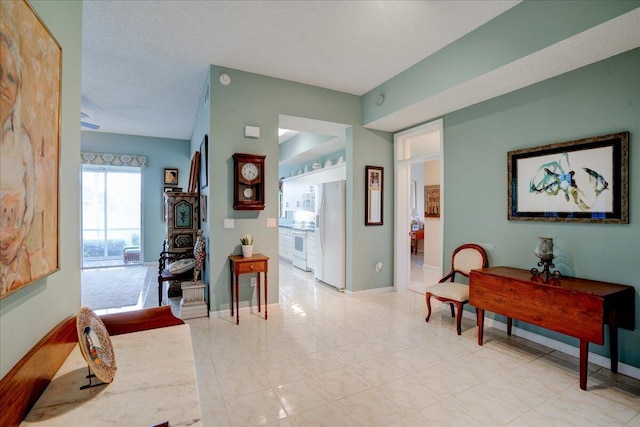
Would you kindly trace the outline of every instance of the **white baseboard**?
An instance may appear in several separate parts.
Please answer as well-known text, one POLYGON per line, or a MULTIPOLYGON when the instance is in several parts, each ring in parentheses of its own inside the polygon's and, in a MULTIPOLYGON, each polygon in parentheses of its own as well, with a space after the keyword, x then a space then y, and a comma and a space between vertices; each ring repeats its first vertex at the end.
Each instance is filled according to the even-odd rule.
POLYGON ((344 293, 352 297, 357 298, 365 298, 382 293, 394 292, 394 287, 389 286, 387 287, 378 288, 359 291, 354 292, 345 289, 344 293))
MULTIPOLYGON (((548 347, 566 354, 579 358, 579 348, 570 345, 514 326, 511 334, 548 347)), ((610 370, 611 363, 610 358, 597 354, 589 352, 588 357, 589 362, 610 370)), ((618 372, 636 379, 640 379, 640 369, 620 362, 618 362, 618 372)), ((484 326, 501 330, 506 333, 507 327, 506 323, 491 318, 485 317, 484 326)), ((467 311, 463 311, 463 317, 476 321, 476 317, 474 313, 467 311)))
MULTIPOLYGON (((254 314, 254 313, 260 316, 264 316, 264 304, 261 308, 262 312, 258 312, 258 308, 257 305, 251 305, 250 307, 247 301, 241 301, 239 310, 240 314, 241 321, 243 316, 243 315, 254 314)), ((223 304, 220 310, 214 311, 209 311, 209 317, 214 318, 230 317, 230 304, 223 304)), ((267 305, 269 315, 278 315, 282 313, 281 307, 279 303, 269 304, 267 305)), ((235 317, 235 310, 234 315, 235 317)))

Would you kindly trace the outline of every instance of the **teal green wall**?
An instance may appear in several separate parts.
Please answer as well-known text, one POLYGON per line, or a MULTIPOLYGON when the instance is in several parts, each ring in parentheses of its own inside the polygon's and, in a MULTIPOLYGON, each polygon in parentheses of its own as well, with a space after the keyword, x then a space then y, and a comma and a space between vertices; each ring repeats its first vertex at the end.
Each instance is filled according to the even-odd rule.
MULTIPOLYGON (((637 145, 640 127, 640 48, 604 61, 459 111, 444 116, 444 165, 445 253, 450 253, 458 245, 467 241, 487 242, 495 246, 489 252, 491 266, 504 265, 528 269, 535 266, 536 259, 533 253, 537 235, 557 235, 557 246, 567 258, 559 266, 562 273, 579 277, 631 285, 640 291, 640 184, 640 150, 637 145), (630 225, 612 225, 507 221, 507 151, 612 133, 630 131, 630 225)), ((636 331, 620 331, 620 361, 640 368, 640 305, 636 291, 636 331)), ((517 323, 518 327, 576 345, 576 340, 522 323, 517 323)), ((609 348, 592 345, 592 351, 607 356, 609 348)))
POLYGON ((126 154, 138 154, 147 156, 147 167, 142 169, 142 182, 143 246, 144 262, 157 262, 163 243, 166 232, 166 224, 163 220, 163 204, 164 168, 179 168, 179 186, 187 192, 190 170, 190 144, 188 140, 181 140, 106 133, 83 131, 81 135, 81 151, 126 154))
POLYGON ((80 190, 79 183, 80 161, 80 130, 79 126, 81 89, 81 39, 82 2, 56 1, 32 1, 31 4, 63 49, 60 169, 59 196, 60 203, 59 256, 60 270, 0 300, 0 377, 4 376, 19 360, 23 355, 56 325, 66 318, 75 314, 80 306, 80 253, 79 236, 80 190))
POLYGON ((459 39, 362 96, 363 124, 368 123, 428 98, 436 94, 527 56, 640 6, 640 0, 558 1, 526 0, 467 35, 459 39), (377 106, 374 99, 380 94, 385 94, 384 105, 377 106))
MULTIPOLYGON (((271 257, 269 276, 269 303, 278 302, 279 278, 277 265, 278 253, 278 228, 267 228, 267 218, 278 218, 278 131, 279 115, 283 114, 351 125, 347 134, 347 176, 347 290, 357 291, 393 285, 392 252, 393 212, 393 173, 387 174, 385 184, 385 225, 381 227, 364 227, 364 167, 368 164, 383 166, 390 172, 392 168, 393 154, 390 134, 366 130, 360 126, 360 98, 352 95, 226 68, 211 65, 210 166, 210 255, 210 298, 212 311, 228 308, 230 275, 227 255, 240 252, 239 237, 247 232, 255 236, 254 250, 271 257), (233 173, 232 155, 237 152, 266 155, 266 207, 264 211, 234 211, 232 207, 233 189, 233 173), (262 136, 258 139, 243 138, 244 125, 260 126, 262 136), (224 72, 231 76, 232 82, 229 87, 218 84, 218 76, 224 72), (223 229, 224 218, 234 218, 235 229, 223 229), (374 273, 374 265, 380 259, 387 268, 380 273, 374 273)), ((252 292, 247 277, 241 280, 241 301, 248 300, 252 292)))

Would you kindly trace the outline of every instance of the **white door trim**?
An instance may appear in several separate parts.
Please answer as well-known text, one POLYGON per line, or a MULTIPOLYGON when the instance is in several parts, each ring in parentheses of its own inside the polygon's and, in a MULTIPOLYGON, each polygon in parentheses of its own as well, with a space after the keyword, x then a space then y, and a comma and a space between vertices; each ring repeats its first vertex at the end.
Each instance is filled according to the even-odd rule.
MULTIPOLYGON (((444 246, 444 220, 445 216, 444 207, 444 150, 443 119, 439 119, 401 132, 394 135, 395 190, 394 204, 395 222, 394 245, 394 289, 399 292, 407 290, 410 278, 410 237, 409 233, 410 227, 410 200, 409 193, 411 176, 410 175, 410 164, 413 163, 410 151, 410 140, 424 134, 438 132, 439 138, 439 147, 441 194, 440 204, 441 254, 444 246)), ((440 273, 442 273, 442 260, 440 260, 440 273)), ((435 156, 428 155, 427 159, 433 159, 435 156)), ((422 160, 422 156, 415 158, 422 160)))

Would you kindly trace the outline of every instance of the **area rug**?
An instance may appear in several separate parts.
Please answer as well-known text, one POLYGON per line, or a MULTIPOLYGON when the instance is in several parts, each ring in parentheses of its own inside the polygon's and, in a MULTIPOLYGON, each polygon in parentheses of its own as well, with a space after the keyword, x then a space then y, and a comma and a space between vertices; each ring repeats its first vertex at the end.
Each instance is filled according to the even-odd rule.
POLYGON ((141 296, 144 297, 145 287, 145 280, 149 266, 128 266, 122 267, 91 269, 82 270, 81 275, 81 302, 83 306, 86 306, 94 310, 100 309, 115 308, 134 306, 138 304, 141 296))

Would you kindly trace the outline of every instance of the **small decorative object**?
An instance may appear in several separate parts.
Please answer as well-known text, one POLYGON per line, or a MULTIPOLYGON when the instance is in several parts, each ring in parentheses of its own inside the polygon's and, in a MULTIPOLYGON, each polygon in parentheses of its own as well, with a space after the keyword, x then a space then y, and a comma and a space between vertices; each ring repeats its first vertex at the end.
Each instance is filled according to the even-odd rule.
POLYGON ((177 185, 178 183, 178 169, 176 168, 164 168, 164 184, 167 185, 177 185))
POLYGON ((242 249, 243 257, 251 257, 253 253, 253 237, 249 234, 244 234, 240 239, 240 241, 242 245, 242 249))
POLYGON ((562 275, 557 271, 551 272, 550 269, 556 267, 553 263, 554 255, 553 240, 553 236, 538 236, 538 242, 534 250, 534 254, 539 258, 538 267, 543 267, 543 271, 539 271, 536 267, 531 269, 531 274, 537 277, 544 273, 546 281, 551 277, 558 278, 562 275))
POLYGON ((206 254, 205 251, 205 241, 203 236, 203 232, 200 228, 197 233, 197 237, 196 242, 194 246, 194 255, 195 263, 193 283, 195 284, 203 268, 206 254))
POLYGON ((87 307, 81 307, 76 316, 76 322, 77 332, 80 350, 88 365, 89 371, 89 384, 81 387, 83 389, 112 382, 117 370, 115 356, 109 334, 102 320, 96 315, 94 311, 87 307), (92 384, 91 379, 96 376, 103 384, 92 384))

